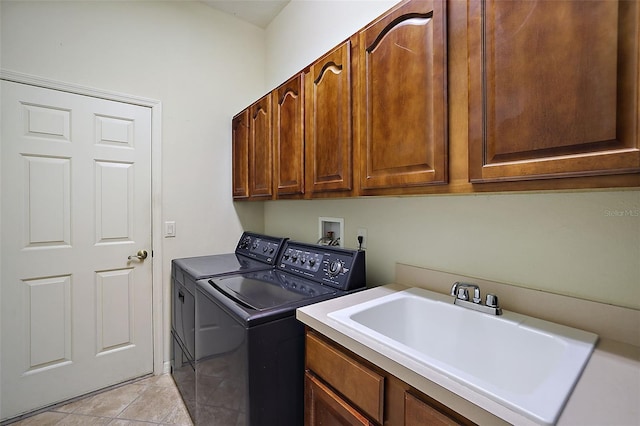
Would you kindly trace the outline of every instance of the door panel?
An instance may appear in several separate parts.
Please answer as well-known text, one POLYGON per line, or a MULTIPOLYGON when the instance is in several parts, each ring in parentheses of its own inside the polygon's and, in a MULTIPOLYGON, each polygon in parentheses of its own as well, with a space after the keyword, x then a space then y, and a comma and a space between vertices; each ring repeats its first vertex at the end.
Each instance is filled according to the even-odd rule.
POLYGON ((24 122, 26 133, 29 137, 70 142, 70 138, 69 134, 70 128, 70 111, 66 110, 61 110, 51 107, 30 104, 25 102, 21 104, 24 111, 24 122))
POLYGON ((352 156, 353 147, 352 128, 351 52, 351 42, 347 41, 322 57, 312 64, 305 76, 305 160, 307 192, 311 194, 334 191, 351 191, 353 175, 352 156))
POLYGON ((358 115, 360 119, 360 185, 363 190, 398 188, 447 183, 447 141, 446 2, 437 1, 422 1, 418 2, 406 2, 366 28, 359 33, 359 100, 358 115))
POLYGON ((71 299, 70 286, 71 276, 62 276, 42 279, 24 280, 25 299, 30 302, 25 307, 29 339, 26 341, 29 357, 25 358, 24 370, 28 373, 47 367, 71 362, 71 319, 64 307, 70 305, 71 299))
POLYGON ((236 200, 247 199, 249 196, 249 110, 247 108, 232 119, 232 159, 233 167, 232 186, 233 198, 236 200))
POLYGON ((538 0, 529 2, 475 1, 469 3, 469 174, 471 182, 512 181, 640 172, 640 138, 637 123, 640 88, 638 84, 640 45, 638 41, 640 10, 638 2, 620 1, 596 1, 585 3, 538 0))
POLYGON ((304 74, 300 73, 273 91, 273 107, 274 123, 273 127, 274 151, 274 191, 277 196, 302 195, 304 191, 304 148, 305 144, 304 135, 304 74))
POLYGON ((342 426, 368 426, 373 424, 353 406, 343 399, 320 380, 307 371, 305 375, 305 426, 312 426, 329 425, 342 426))
POLYGON ((151 257, 144 261, 127 259, 141 249, 151 251, 151 112, 149 108, 2 81, 1 246, 2 265, 0 287, 2 340, 0 396, 2 400, 0 419, 5 419, 152 372, 153 368, 151 257))
POLYGON ((134 271, 133 267, 114 271, 101 271, 96 273, 97 292, 96 296, 97 342, 96 348, 99 355, 103 355, 110 351, 134 344, 133 339, 133 326, 132 317, 133 311, 134 271))
POLYGON ((95 209, 96 217, 96 244, 108 243, 117 241, 121 242, 132 241, 133 223, 133 193, 134 165, 130 163, 123 163, 100 161, 95 161, 95 184, 96 205, 95 209))
POLYGON ((272 133, 271 110, 271 94, 269 93, 250 107, 249 142, 250 140, 249 151, 250 158, 249 163, 249 167, 250 197, 258 199, 270 199, 272 196, 272 133))
POLYGON ((64 246, 70 246, 70 228, 71 224, 70 209, 70 172, 71 166, 69 158, 56 158, 22 155, 25 193, 24 244, 25 248, 64 246))

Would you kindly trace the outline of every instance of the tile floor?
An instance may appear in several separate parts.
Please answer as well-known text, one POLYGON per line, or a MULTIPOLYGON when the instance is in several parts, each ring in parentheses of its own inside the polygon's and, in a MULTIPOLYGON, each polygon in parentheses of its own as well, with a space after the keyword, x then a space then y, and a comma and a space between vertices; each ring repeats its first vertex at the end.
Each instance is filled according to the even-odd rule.
POLYGON ((45 426, 54 425, 59 426, 90 425, 129 426, 175 425, 188 426, 193 425, 173 380, 170 374, 165 374, 158 376, 152 376, 63 405, 57 406, 44 412, 11 424, 11 426, 45 426))

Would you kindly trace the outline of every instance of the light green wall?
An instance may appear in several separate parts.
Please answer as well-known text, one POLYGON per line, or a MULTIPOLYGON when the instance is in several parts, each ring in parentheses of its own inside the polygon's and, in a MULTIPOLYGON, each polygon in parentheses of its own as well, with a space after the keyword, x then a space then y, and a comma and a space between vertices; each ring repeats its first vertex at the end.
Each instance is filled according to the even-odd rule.
POLYGON ((628 307, 640 308, 640 190, 597 192, 567 192, 506 194, 368 198, 300 201, 273 201, 265 204, 265 227, 267 232, 309 242, 318 240, 318 216, 343 217, 345 225, 345 246, 356 247, 356 229, 367 228, 367 272, 369 285, 379 285, 393 282, 396 262, 446 271, 628 307))
MULTIPOLYGON (((564 192, 370 198, 300 201, 272 201, 264 204, 265 232, 310 242, 318 240, 318 216, 344 217, 347 246, 356 247, 356 228, 364 227, 368 229, 367 259, 368 282, 371 286, 393 282, 395 262, 400 262, 499 281, 509 284, 548 291, 640 309, 640 190, 564 192)), ((293 0, 266 30, 266 80, 269 88, 276 86, 394 5, 395 1, 317 1, 293 0)))

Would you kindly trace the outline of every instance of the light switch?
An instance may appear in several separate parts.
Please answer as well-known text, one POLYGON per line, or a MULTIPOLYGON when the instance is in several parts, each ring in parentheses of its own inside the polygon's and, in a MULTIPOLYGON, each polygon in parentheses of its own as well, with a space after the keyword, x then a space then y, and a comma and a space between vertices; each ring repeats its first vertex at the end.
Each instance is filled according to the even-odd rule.
POLYGON ((174 237, 176 236, 176 226, 175 221, 166 221, 165 224, 165 229, 164 236, 165 238, 174 237))

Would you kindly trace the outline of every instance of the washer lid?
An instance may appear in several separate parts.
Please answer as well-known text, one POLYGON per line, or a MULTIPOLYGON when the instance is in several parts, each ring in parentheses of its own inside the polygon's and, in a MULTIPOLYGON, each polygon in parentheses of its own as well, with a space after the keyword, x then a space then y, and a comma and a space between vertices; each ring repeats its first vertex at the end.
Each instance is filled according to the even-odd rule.
POLYGON ((208 281, 226 295, 242 305, 258 311, 263 311, 289 305, 299 305, 302 301, 336 293, 335 289, 328 287, 278 271, 270 270, 258 272, 222 277, 208 281))

